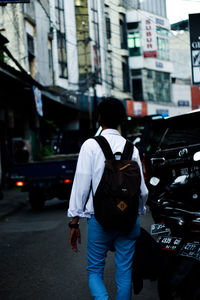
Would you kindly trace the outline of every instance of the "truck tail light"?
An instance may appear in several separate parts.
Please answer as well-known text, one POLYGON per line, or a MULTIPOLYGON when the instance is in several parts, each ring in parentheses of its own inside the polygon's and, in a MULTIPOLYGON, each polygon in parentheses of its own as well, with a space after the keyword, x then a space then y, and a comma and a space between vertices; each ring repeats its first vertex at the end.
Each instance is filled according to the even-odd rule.
POLYGON ((73 181, 69 179, 66 179, 65 178, 64 183, 71 183, 73 181))
POLYGON ((24 182, 22 181, 17 181, 16 184, 16 186, 20 187, 24 186, 24 182))

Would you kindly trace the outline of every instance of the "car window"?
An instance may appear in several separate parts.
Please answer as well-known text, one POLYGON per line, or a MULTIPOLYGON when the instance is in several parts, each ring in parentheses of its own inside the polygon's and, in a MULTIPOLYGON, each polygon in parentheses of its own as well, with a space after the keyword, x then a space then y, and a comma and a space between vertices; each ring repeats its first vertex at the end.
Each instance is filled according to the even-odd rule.
POLYGON ((160 147, 162 149, 177 147, 192 145, 200 143, 200 128, 168 128, 164 136, 161 140, 160 147))

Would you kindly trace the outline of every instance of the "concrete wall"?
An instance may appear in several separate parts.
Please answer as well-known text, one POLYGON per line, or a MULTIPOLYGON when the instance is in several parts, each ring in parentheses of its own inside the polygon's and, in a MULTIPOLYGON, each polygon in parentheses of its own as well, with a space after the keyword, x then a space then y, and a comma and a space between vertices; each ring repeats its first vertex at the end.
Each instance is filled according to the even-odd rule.
POLYGON ((191 64, 190 47, 189 32, 185 31, 173 31, 169 38, 170 58, 173 64, 173 68, 172 77, 174 77, 182 79, 186 79, 191 80, 191 64))
POLYGON ((174 106, 170 104, 168 106, 167 104, 163 105, 162 103, 152 103, 148 102, 147 111, 147 115, 161 113, 169 115, 167 116, 172 116, 179 115, 185 113, 192 110, 191 109, 190 107, 179 107, 174 105, 174 106))
MULTIPOLYGON (((1 32, 9 41, 9 42, 6 46, 14 57, 21 65, 23 68, 27 70, 26 57, 25 39, 24 32, 24 20, 22 12, 22 4, 8 4, 4 7, 0 7, 0 26, 1 32)), ((7 58, 6 61, 8 64, 17 69, 18 69, 15 64, 11 59, 7 58)))
POLYGON ((48 35, 50 31, 50 22, 47 16, 41 6, 36 0, 34 3, 35 4, 36 26, 36 60, 37 66, 36 70, 35 79, 45 86, 48 86, 52 84, 52 81, 50 77, 49 65, 48 44, 48 35))
POLYGON ((72 89, 76 90, 78 86, 77 87, 78 81, 78 55, 77 51, 76 30, 75 16, 74 5, 74 0, 69 0, 64 2, 65 10, 65 17, 66 39, 67 58, 68 70, 68 79, 60 78, 59 73, 57 47, 56 27, 55 10, 55 0, 50 0, 50 14, 53 25, 53 43, 52 41, 53 49, 54 72, 55 76, 55 85, 59 86, 66 89, 72 89))
POLYGON ((185 106, 187 101, 190 104, 188 105, 191 109, 191 87, 190 85, 176 84, 172 84, 172 102, 177 105, 181 105, 177 102, 180 101, 182 101, 184 106, 184 102, 185 102, 185 106))
POLYGON ((189 107, 179 107, 179 109, 183 110, 192 110, 191 89, 191 65, 190 48, 189 31, 173 31, 170 36, 169 40, 170 52, 170 59, 173 64, 173 70, 171 76, 173 79, 172 88, 172 100, 175 105, 179 105, 180 100, 183 105, 189 103, 189 107))
MULTIPOLYGON (((130 98, 130 93, 128 92, 124 92, 123 89, 123 76, 122 63, 125 62, 123 58, 128 56, 128 51, 123 49, 121 49, 120 30, 120 14, 126 14, 126 12, 125 8, 121 5, 121 0, 113 1, 106 0, 104 4, 108 5, 108 9, 107 10, 109 15, 111 28, 111 39, 109 45, 105 48, 103 53, 101 53, 105 56, 103 58, 105 61, 107 54, 105 50, 109 49, 111 60, 112 60, 113 78, 114 88, 112 88, 109 84, 107 88, 110 90, 110 94, 115 97, 120 99, 129 98, 130 98)), ((104 36, 104 40, 106 40, 106 31, 104 28, 103 32, 104 36)), ((103 15, 101 21, 101 22, 105 22, 102 20, 105 20, 105 15, 103 15)), ((104 67, 106 68, 106 64, 104 67)))

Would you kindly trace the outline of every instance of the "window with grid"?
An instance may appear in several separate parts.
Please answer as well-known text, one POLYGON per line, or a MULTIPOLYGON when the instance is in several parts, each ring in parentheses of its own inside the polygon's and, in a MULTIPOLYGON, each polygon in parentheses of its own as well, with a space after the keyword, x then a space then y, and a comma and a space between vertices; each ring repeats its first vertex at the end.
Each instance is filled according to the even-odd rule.
POLYGON ((56 0, 55 3, 56 18, 57 34, 57 45, 58 57, 59 73, 59 77, 66 78, 67 78, 67 59, 66 40, 65 24, 64 15, 64 1, 62 0, 56 0))
POLYGON ((110 41, 111 37, 111 26, 110 19, 107 15, 106 17, 106 33, 108 41, 110 41))
POLYGON ((138 32, 132 32, 134 33, 129 33, 128 36, 128 44, 129 52, 130 56, 140 56, 141 54, 141 42, 140 33, 138 32))

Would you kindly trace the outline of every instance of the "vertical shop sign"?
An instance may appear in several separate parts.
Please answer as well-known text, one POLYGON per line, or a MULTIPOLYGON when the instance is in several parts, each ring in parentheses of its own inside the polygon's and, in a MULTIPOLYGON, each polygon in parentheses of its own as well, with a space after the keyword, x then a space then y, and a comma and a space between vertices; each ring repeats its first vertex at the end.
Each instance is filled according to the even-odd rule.
POLYGON ((192 75, 192 79, 193 85, 199 85, 200 83, 200 13, 196 14, 189 14, 189 18, 190 38, 190 43, 191 55, 192 75))
POLYGON ((101 65, 100 50, 98 46, 97 48, 96 44, 94 47, 93 45, 94 55, 94 61, 95 75, 95 79, 97 83, 100 83, 101 81, 101 65))
POLYGON ((33 86, 34 99, 35 99, 36 108, 38 115, 42 117, 43 115, 43 111, 42 96, 41 91, 35 86, 33 86))
POLYGON ((155 23, 149 18, 145 18, 143 21, 143 29, 144 35, 143 39, 144 45, 144 57, 157 57, 157 51, 156 36, 156 32, 155 23))

